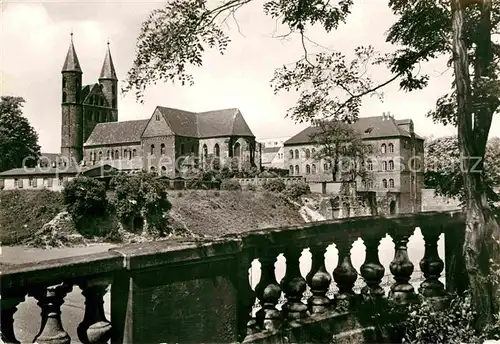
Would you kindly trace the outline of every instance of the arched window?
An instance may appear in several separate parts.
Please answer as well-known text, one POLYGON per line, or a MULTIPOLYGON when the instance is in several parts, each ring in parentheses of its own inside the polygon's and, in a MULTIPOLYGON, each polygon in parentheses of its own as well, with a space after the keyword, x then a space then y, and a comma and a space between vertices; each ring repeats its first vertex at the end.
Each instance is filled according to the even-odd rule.
POLYGON ((214 155, 217 157, 221 156, 220 155, 220 149, 218 144, 215 144, 214 149, 214 155))
POLYGON ((98 160, 101 161, 102 159, 102 151, 99 151, 98 156, 98 160))
POLYGON ((112 85, 112 94, 115 95, 116 93, 116 86, 114 85, 112 85))
POLYGON ((161 168, 161 174, 162 176, 166 176, 166 168, 167 167, 163 166, 161 168))
POLYGON ((393 153, 394 151, 394 145, 391 143, 389 143, 388 146, 389 153, 393 153))
POLYGON ((312 174, 316 174, 316 165, 314 164, 312 164, 312 174))
POLYGON ((382 162, 382 167, 384 171, 387 171, 387 162, 385 161, 382 162))
POLYGON ((390 171, 394 170, 394 161, 392 160, 390 160, 388 166, 389 170, 392 170, 390 171))
POLYGON ((298 159, 299 157, 299 150, 296 149, 295 152, 295 159, 298 159))
POLYGON ((382 144, 381 146, 381 150, 382 154, 385 154, 387 150, 386 144, 382 144))
POLYGON ((393 179, 389 179, 389 188, 394 188, 394 180, 393 179))
POLYGON ((236 157, 240 157, 241 151, 241 146, 238 142, 234 144, 233 151, 233 156, 236 157))
POLYGON ((369 158, 367 161, 367 169, 370 171, 374 170, 373 169, 373 164, 371 160, 369 158))
POLYGON ((132 150, 128 150, 128 157, 130 161, 132 158, 132 150))
POLYGON ((62 79, 62 87, 65 88, 66 86, 66 79, 64 76, 62 79))
POLYGON ((294 154, 293 150, 289 150, 289 158, 292 159, 294 158, 294 154))
POLYGON ((315 148, 312 148, 311 152, 311 156, 314 160, 315 158, 316 152, 315 148))
POLYGON ((114 151, 111 151, 111 159, 114 159, 114 151))
POLYGON ((62 97, 62 101, 64 104, 67 100, 67 96, 66 92, 63 92, 62 97))
POLYGON ((311 172, 310 164, 309 166, 307 163, 306 168, 306 174, 310 174, 311 172))
POLYGON ((383 188, 387 188, 388 187, 387 180, 385 179, 383 179, 382 184, 383 184, 383 188))
POLYGON ((160 147, 160 153, 161 155, 165 155, 165 144, 162 143, 160 147))
POLYGON ((120 154, 118 150, 116 150, 115 153, 115 159, 120 159, 120 154))
POLYGON ((310 150, 308 149, 307 148, 305 152, 306 156, 306 159, 310 159, 310 150))
POLYGON ((180 148, 180 154, 181 156, 184 155, 184 145, 185 144, 181 143, 180 148))
POLYGON ((110 150, 107 150, 106 154, 108 161, 111 157, 111 155, 110 150))
POLYGON ((154 155, 155 153, 154 154, 155 147, 153 143, 150 147, 150 155, 154 155))
POLYGON ((206 144, 204 144, 202 150, 203 158, 206 159, 207 159, 208 155, 208 148, 206 144))
POLYGON ((124 149, 123 153, 123 157, 126 158, 127 158, 128 153, 128 149, 124 149))
POLYGON ((133 149, 132 153, 132 157, 136 157, 136 152, 137 154, 136 149, 133 149))
POLYGON ((153 174, 157 171, 155 171, 155 168, 156 167, 152 166, 150 168, 150 173, 154 173, 153 174))
POLYGON ((300 174, 300 170, 298 165, 296 165, 295 168, 295 175, 299 175, 300 174))
POLYGON ((326 162, 323 166, 323 170, 326 171, 328 171, 328 165, 326 162))
POLYGON ((289 171, 290 175, 293 175, 294 173, 294 169, 293 165, 290 165, 289 167, 289 171))

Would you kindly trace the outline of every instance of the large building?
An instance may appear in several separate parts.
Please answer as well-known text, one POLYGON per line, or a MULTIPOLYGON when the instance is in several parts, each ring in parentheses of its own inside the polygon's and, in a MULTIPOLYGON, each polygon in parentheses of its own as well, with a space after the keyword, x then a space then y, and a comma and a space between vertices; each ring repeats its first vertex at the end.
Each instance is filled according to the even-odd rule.
MULTIPOLYGON (((378 199, 387 198, 391 206, 391 212, 402 213, 421 211, 421 191, 423 187, 424 139, 414 132, 413 122, 409 119, 397 120, 389 114, 385 114, 378 116, 361 118, 351 125, 362 137, 365 142, 373 146, 373 154, 365 163, 372 177, 368 180, 364 181, 358 179, 356 185, 358 191, 368 191, 375 192, 378 199)), ((314 152, 321 148, 310 138, 322 128, 315 126, 310 126, 288 140, 284 143, 285 157, 285 165, 289 170, 289 175, 300 176, 305 176, 307 181, 332 181, 332 163, 326 159, 316 160, 314 152)))
POLYGON ((61 97, 61 154, 42 154, 38 166, 34 168, 21 168, 0 173, 1 184, 6 188, 30 188, 53 187, 53 179, 59 184, 61 179, 55 174, 64 174, 64 178, 70 178, 92 167, 93 175, 97 166, 111 166, 117 170, 129 172, 146 171, 173 178, 185 176, 194 168, 220 167, 229 165, 233 168, 256 167, 260 168, 260 145, 255 141, 255 137, 238 109, 226 109, 197 113, 158 106, 150 117, 146 119, 118 122, 118 80, 110 50, 109 43, 99 78, 98 83, 82 86, 83 72, 71 36, 70 46, 62 68, 61 97), (19 183, 15 180, 36 180, 37 176, 46 182, 19 183))

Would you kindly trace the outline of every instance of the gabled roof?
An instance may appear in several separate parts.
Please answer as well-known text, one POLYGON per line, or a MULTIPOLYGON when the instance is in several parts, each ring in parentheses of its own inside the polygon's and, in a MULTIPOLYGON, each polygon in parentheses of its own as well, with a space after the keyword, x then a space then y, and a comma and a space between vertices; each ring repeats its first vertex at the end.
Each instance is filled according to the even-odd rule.
POLYGON ((281 148, 282 147, 270 147, 268 148, 263 148, 261 152, 261 162, 265 164, 267 163, 271 163, 273 159, 274 159, 281 148))
POLYGON ((115 69, 111 55, 110 49, 109 46, 109 42, 107 50, 101 71, 99 79, 106 79, 117 80, 116 72, 115 69))
MULTIPOLYGON (((401 127, 393 117, 374 116, 372 117, 362 117, 350 125, 363 136, 363 139, 371 139, 389 137, 411 137, 410 133, 401 127)), ((284 145, 306 144, 311 142, 311 136, 321 130, 320 127, 314 126, 310 126, 297 134, 285 142, 284 145)), ((421 139, 421 136, 415 135, 416 139, 421 139)), ((399 120, 402 121, 410 121, 408 120, 399 120)))
POLYGON ((265 147, 262 149, 262 153, 278 153, 281 148, 282 147, 265 147))
POLYGON ((105 103, 101 106, 107 107, 111 107, 107 99, 104 95, 101 88, 100 84, 96 83, 93 84, 84 86, 82 90, 82 94, 83 104, 86 105, 95 105, 90 102, 90 97, 94 95, 99 95, 105 103))
POLYGON ((127 143, 140 142, 141 136, 149 120, 145 119, 146 120, 138 120, 119 122, 100 123, 96 125, 94 129, 85 143, 84 146, 106 145, 127 143))
POLYGON ((72 37, 71 40, 67 55, 62 69, 62 72, 77 72, 82 73, 82 72, 78 58, 74 47, 72 37))
POLYGON ((255 137, 252 133, 241 113, 238 109, 227 109, 196 113, 170 108, 157 106, 157 108, 162 114, 172 130, 176 135, 203 138, 226 136, 246 136, 255 137))

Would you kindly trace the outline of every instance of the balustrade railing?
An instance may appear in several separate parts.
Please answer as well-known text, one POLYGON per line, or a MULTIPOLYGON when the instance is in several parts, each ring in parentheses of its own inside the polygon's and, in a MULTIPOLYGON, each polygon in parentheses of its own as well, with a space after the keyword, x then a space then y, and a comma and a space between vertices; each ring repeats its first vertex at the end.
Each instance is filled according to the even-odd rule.
POLYGON ((15 315, 18 306, 29 295, 36 299, 41 312, 41 327, 33 339, 37 343, 70 343, 71 339, 61 323, 61 307, 67 295, 77 286, 81 289, 85 304, 75 340, 85 343, 215 342, 257 341, 265 335, 299 327, 333 313, 349 313, 366 300, 388 299, 400 304, 411 302, 419 294, 425 298, 444 298, 449 291, 464 287, 462 280, 463 261, 460 250, 464 227, 462 215, 458 213, 421 213, 389 217, 356 218, 308 224, 304 226, 259 230, 212 240, 196 241, 177 240, 133 245, 97 254, 36 263, 9 266, 1 273, 1 335, 4 342, 17 344, 15 315), (418 226, 421 230, 425 243, 425 251, 418 264, 425 278, 417 289, 409 282, 415 266, 408 257, 407 246, 409 239, 418 226), (394 258, 388 267, 394 280, 387 294, 381 284, 386 271, 379 258, 379 243, 388 233, 394 242, 394 258), (360 238, 364 241, 366 252, 365 259, 358 272, 352 263, 351 250, 353 243, 360 238), (330 271, 325 260, 325 252, 332 243, 338 250, 338 264, 330 271), (253 289, 248 278, 253 259, 260 261, 260 280, 253 289), (306 247, 311 252, 311 269, 305 276, 301 272, 299 261, 306 247), (286 272, 280 282, 276 277, 275 264, 280 253, 286 258, 286 272), (111 288, 111 317, 107 320, 103 306, 103 297, 111 288), (437 242, 443 232, 445 236, 445 261, 438 255, 437 242), (365 283, 360 291, 354 291, 358 278, 365 283), (446 266, 446 287, 439 279, 446 266), (337 290, 332 298, 327 295, 333 283, 337 290), (257 298, 260 309, 252 311, 257 298), (305 301, 306 289, 311 295, 305 301))

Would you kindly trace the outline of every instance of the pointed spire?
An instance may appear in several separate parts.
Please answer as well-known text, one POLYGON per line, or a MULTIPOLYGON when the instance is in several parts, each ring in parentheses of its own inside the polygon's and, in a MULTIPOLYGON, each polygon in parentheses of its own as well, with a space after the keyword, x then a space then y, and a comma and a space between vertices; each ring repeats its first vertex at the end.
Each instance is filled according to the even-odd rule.
POLYGON ((82 73, 79 62, 73 43, 73 32, 71 32, 71 39, 69 48, 62 70, 62 72, 78 72, 82 73))
POLYGON ((104 62, 101 71, 99 79, 106 79, 117 80, 117 78, 109 46, 110 44, 108 39, 107 46, 107 50, 104 62))

